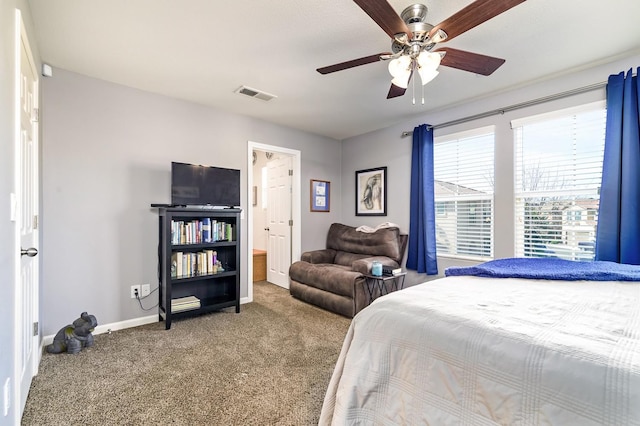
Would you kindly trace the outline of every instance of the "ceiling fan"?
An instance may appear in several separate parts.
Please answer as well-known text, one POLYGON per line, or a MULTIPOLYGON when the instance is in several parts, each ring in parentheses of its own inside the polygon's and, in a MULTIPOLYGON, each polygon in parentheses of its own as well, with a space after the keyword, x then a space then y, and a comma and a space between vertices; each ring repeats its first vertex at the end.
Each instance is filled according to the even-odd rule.
POLYGON ((384 52, 316 69, 319 73, 326 74, 380 61, 390 60, 389 71, 393 77, 387 99, 404 95, 413 74, 417 71, 423 85, 433 79, 438 73, 437 68, 442 65, 482 75, 490 75, 504 63, 504 59, 497 58, 446 47, 433 50, 439 44, 449 40, 512 8, 526 0, 477 0, 467 6, 435 26, 426 22, 427 8, 424 4, 415 4, 407 7, 399 16, 386 0, 353 0, 356 4, 368 14, 392 39, 391 52, 384 52))

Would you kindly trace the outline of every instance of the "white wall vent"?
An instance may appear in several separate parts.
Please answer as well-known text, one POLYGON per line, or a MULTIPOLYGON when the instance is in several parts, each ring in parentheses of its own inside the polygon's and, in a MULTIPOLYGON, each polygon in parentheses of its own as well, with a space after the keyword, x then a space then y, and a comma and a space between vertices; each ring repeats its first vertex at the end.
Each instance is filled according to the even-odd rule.
POLYGON ((267 101, 278 97, 275 95, 273 95, 266 92, 255 89, 245 86, 241 86, 233 92, 241 94, 251 97, 267 101))

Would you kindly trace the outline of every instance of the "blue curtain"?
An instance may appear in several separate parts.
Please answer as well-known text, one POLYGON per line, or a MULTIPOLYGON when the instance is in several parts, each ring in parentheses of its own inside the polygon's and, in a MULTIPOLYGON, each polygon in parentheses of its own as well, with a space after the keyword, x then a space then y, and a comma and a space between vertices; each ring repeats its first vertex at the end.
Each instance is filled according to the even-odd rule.
POLYGON ((637 79, 629 69, 626 76, 622 73, 609 77, 607 87, 607 118, 603 170, 596 241, 596 260, 610 261, 636 265, 640 264, 640 166, 639 97, 637 79))
POLYGON ((408 254, 406 267, 421 273, 434 274, 438 273, 436 253, 435 228, 433 146, 433 131, 425 124, 415 128, 413 132, 412 162, 411 169, 410 216, 410 225, 408 247, 408 254))

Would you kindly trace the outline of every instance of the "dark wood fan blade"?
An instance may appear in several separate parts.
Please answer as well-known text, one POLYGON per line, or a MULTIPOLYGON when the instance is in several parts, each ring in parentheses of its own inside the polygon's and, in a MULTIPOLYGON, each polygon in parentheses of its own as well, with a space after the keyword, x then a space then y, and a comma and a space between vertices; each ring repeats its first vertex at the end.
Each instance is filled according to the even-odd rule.
POLYGON ((441 61, 441 65, 459 69, 487 76, 491 74, 506 61, 502 59, 451 48, 441 48, 436 51, 440 51, 447 52, 441 61))
POLYGON ((389 3, 385 0, 354 0, 354 2, 368 14, 392 39, 395 34, 406 33, 411 40, 412 36, 412 33, 402 19, 389 3))
MULTIPOLYGON (((396 97, 402 96, 406 93, 406 88, 402 88, 397 86, 393 84, 391 84, 387 97, 387 99, 395 98, 396 97)), ((407 82, 407 84, 410 82, 413 75, 413 71, 412 71, 407 82)))
POLYGON ((388 99, 389 99, 401 96, 405 94, 406 90, 405 88, 401 88, 393 84, 391 84, 387 98, 388 99))
POLYGON ((381 60, 380 57, 382 55, 389 55, 392 53, 385 52, 377 54, 368 56, 324 67, 316 69, 320 74, 326 74, 351 68, 371 63, 378 62, 381 60))
POLYGON ((437 25, 428 33, 431 38, 441 28, 448 36, 446 42, 461 34, 494 17, 524 2, 526 0, 477 0, 467 6, 437 25))

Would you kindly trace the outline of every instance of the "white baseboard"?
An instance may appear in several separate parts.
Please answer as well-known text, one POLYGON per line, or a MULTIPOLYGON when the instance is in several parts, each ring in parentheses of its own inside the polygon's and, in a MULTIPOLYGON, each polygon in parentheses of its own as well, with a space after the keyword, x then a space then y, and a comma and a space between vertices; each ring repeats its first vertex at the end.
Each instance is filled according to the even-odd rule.
MULTIPOLYGON (((93 335, 96 335, 118 330, 139 326, 156 322, 160 321, 159 320, 158 314, 147 316, 108 324, 102 325, 98 325, 93 332, 93 335)), ((49 335, 43 337, 41 344, 41 349, 44 349, 44 347, 52 343, 55 335, 49 335)))
MULTIPOLYGON (((149 316, 143 317, 97 326, 92 335, 96 335, 105 333, 143 325, 160 321, 157 313, 149 316)), ((41 354, 44 347, 52 343, 55 335, 43 336, 41 343, 41 354)), ((240 299, 241 304, 249 303, 252 301, 247 297, 240 299)))

